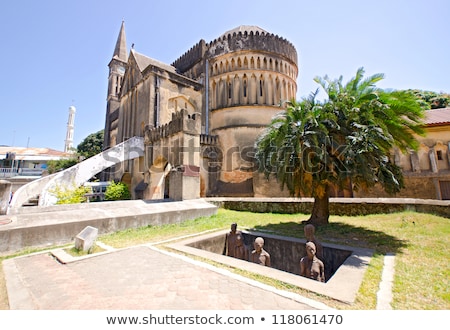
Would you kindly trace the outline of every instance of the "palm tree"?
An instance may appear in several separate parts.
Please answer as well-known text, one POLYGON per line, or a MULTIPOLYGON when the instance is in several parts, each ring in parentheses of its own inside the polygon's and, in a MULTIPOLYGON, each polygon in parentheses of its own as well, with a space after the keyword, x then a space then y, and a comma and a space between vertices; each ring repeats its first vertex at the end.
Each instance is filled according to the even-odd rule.
POLYGON ((256 142, 256 157, 259 163, 259 170, 265 173, 268 178, 272 175, 276 177, 282 188, 287 187, 293 196, 314 196, 314 203, 310 218, 307 222, 319 225, 328 223, 329 213, 329 195, 330 187, 344 189, 349 187, 354 190, 365 189, 380 183, 387 193, 394 194, 404 187, 401 169, 389 159, 389 155, 394 147, 398 147, 401 151, 414 150, 418 146, 414 134, 423 135, 423 111, 413 94, 405 91, 385 91, 376 87, 376 83, 384 78, 382 74, 376 74, 364 79, 364 71, 362 67, 347 84, 342 84, 342 77, 336 80, 331 80, 327 77, 314 79, 327 94, 327 100, 320 102, 316 100, 318 90, 299 102, 293 101, 288 103, 286 110, 277 115, 256 142))

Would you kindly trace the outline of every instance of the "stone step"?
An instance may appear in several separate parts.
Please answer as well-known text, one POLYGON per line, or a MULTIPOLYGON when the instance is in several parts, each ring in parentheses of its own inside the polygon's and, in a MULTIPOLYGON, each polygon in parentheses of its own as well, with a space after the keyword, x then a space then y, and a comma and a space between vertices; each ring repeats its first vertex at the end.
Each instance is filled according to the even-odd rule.
POLYGON ((23 204, 22 203, 22 207, 38 206, 39 202, 39 196, 34 196, 36 197, 33 197, 29 199, 28 200, 28 201, 23 204))
POLYGON ((27 202, 23 204, 22 203, 22 207, 27 207, 38 206, 38 203, 35 203, 27 202))

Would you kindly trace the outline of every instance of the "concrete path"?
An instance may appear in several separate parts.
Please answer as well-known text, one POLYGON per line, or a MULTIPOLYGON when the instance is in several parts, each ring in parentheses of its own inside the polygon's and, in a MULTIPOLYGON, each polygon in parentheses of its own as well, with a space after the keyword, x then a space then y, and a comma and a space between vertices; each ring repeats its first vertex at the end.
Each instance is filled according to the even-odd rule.
POLYGON ((380 283, 379 290, 377 293, 377 303, 376 310, 388 310, 392 309, 391 305, 392 299, 392 287, 394 279, 395 261, 395 254, 391 253, 387 253, 384 258, 384 264, 381 281, 380 283))
MULTIPOLYGON (((150 244, 90 256, 64 264, 60 262, 49 252, 8 259, 3 262, 9 301, 11 309, 24 310, 40 309, 49 310, 63 309, 67 310, 154 309, 227 310, 231 309, 244 310, 248 309, 261 310, 329 309, 329 307, 301 296, 279 290, 189 258, 159 250, 150 244)), ((61 238, 63 232, 67 241, 86 226, 94 224, 103 229, 116 230, 146 225, 176 222, 195 217, 216 212, 215 207, 202 200, 179 202, 150 204, 144 201, 117 202, 113 204, 103 203, 100 210, 97 205, 65 208, 59 207, 39 208, 40 213, 26 212, 9 217, 1 216, 0 237, 0 246, 4 245, 6 250, 24 245, 33 246, 25 240, 39 238, 48 243, 61 238), (10 237, 12 233, 17 233, 14 239, 10 237)), ((377 295, 378 302, 377 309, 389 309, 392 298, 391 287, 394 267, 392 258, 386 260, 380 290, 377 295)))
POLYGON ((115 251, 64 264, 60 263, 51 253, 42 253, 5 260, 3 264, 6 279, 10 308, 14 310, 32 309, 51 310, 193 310, 284 310, 329 309, 328 306, 292 293, 281 291, 217 268, 184 257, 159 250, 151 246, 144 245, 115 251))

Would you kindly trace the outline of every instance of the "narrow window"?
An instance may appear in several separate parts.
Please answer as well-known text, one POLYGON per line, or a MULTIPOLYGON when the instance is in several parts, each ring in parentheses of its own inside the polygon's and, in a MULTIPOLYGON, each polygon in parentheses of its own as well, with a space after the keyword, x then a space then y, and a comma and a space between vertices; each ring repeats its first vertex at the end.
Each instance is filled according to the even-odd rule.
POLYGON ((115 92, 115 95, 118 95, 119 94, 119 90, 120 86, 119 78, 120 77, 116 76, 115 92))
POLYGON ((245 97, 247 97, 247 84, 246 80, 244 80, 243 89, 244 98, 245 97))
POLYGON ((443 157, 442 152, 443 151, 439 150, 437 152, 437 159, 439 160, 443 160, 443 157))

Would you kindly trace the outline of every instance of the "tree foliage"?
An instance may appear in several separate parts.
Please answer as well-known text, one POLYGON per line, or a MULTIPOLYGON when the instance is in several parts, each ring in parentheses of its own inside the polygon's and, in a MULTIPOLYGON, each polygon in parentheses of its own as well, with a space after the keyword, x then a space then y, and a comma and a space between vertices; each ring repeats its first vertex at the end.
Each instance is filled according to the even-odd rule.
POLYGON ((424 109, 434 109, 445 108, 450 105, 450 94, 441 92, 441 93, 416 89, 410 89, 406 91, 413 93, 416 97, 417 96, 421 104, 424 109))
POLYGON ((91 134, 86 137, 77 147, 77 153, 81 156, 85 158, 89 158, 97 154, 102 152, 103 146, 104 129, 99 131, 91 134))
POLYGON ((283 189, 287 188, 293 196, 314 196, 314 205, 309 222, 316 224, 328 223, 329 211, 329 192, 331 187, 358 190, 381 184, 388 193, 395 194, 404 186, 401 169, 390 160, 389 156, 394 146, 404 151, 418 147, 414 134, 423 134, 423 110, 412 93, 404 91, 385 91, 376 87, 376 83, 383 79, 383 74, 377 74, 364 78, 364 71, 361 67, 352 79, 344 85, 342 76, 332 81, 328 76, 314 79, 327 94, 327 100, 321 101, 316 100, 319 90, 298 102, 294 100, 288 103, 286 110, 278 114, 256 142, 256 157, 259 163, 259 171, 264 172, 267 177, 275 176, 283 189))
POLYGON ((83 159, 89 158, 101 152, 103 147, 103 129, 87 136, 77 147, 76 153, 75 153, 69 158, 65 158, 57 160, 51 160, 47 162, 48 170, 49 174, 55 173, 62 170, 66 169, 75 165, 83 159))
POLYGON ((47 169, 49 173, 50 174, 55 173, 70 167, 78 163, 78 158, 75 154, 75 156, 70 158, 65 158, 57 160, 49 160, 47 163, 47 169))

